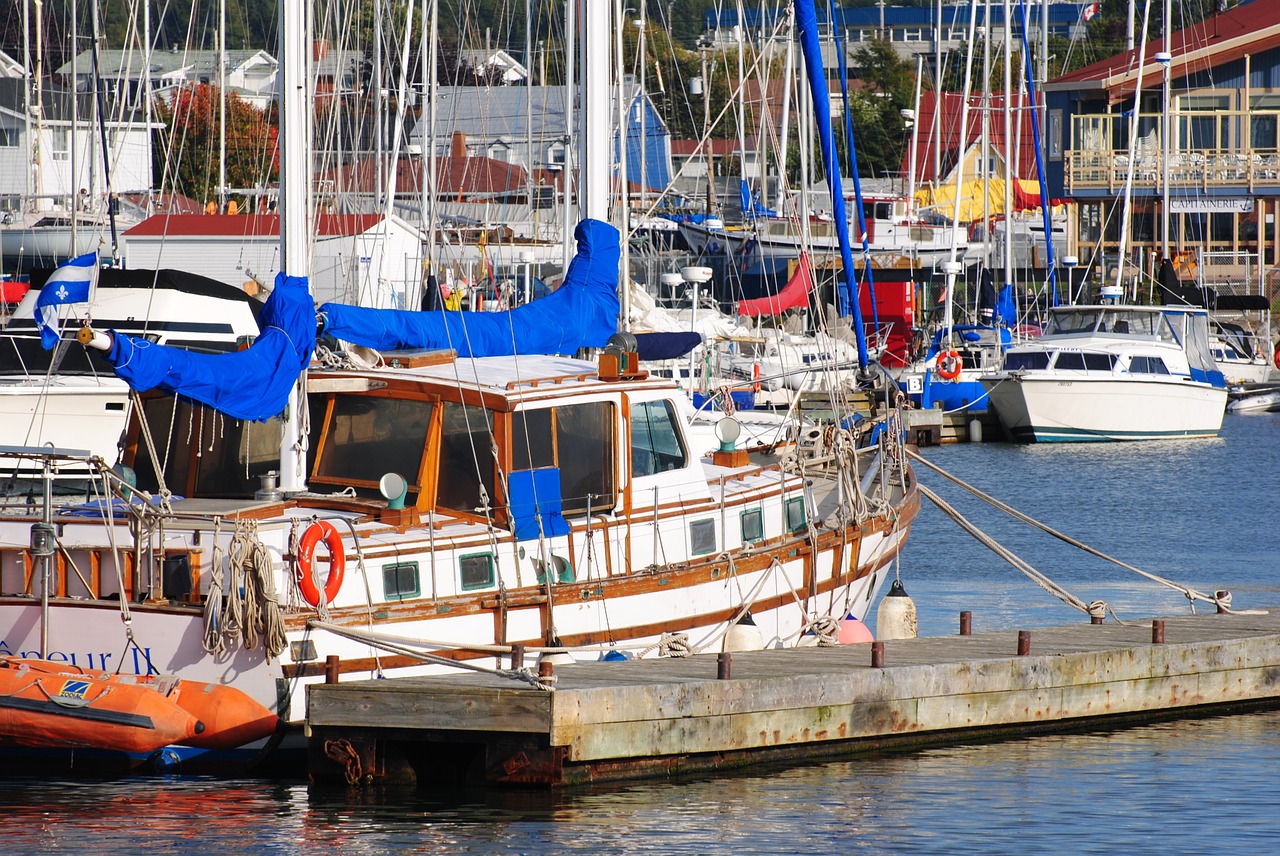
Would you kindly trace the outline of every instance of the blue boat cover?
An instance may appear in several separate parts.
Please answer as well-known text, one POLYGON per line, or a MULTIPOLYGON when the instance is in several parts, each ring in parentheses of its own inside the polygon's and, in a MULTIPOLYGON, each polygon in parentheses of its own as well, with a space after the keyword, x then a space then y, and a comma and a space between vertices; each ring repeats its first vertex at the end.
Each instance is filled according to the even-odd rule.
POLYGON ((572 354, 582 347, 602 347, 616 331, 620 306, 617 293, 620 247, 618 230, 603 221, 584 219, 576 227, 577 250, 559 290, 509 311, 496 313, 447 311, 427 312, 375 309, 327 303, 320 307, 324 332, 338 339, 384 351, 403 349, 453 349, 459 356, 468 357, 546 354, 572 354))
POLYGON ((263 421, 281 413, 300 374, 308 366, 315 343, 315 315, 306 277, 293 277, 280 273, 258 319, 262 331, 248 350, 222 354, 205 354, 159 345, 112 330, 113 345, 106 355, 117 376, 139 392, 156 388, 208 406, 237 419, 263 421))
POLYGON ((635 333, 639 359, 643 361, 650 360, 669 360, 685 356, 702 342, 702 335, 696 332, 684 332, 652 333, 635 333))

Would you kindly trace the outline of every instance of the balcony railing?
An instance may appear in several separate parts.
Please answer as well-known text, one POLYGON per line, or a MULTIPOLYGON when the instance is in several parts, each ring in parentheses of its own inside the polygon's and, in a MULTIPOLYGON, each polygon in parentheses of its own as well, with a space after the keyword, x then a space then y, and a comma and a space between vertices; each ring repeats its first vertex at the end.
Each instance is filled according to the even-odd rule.
POLYGON ((1141 192, 1162 188, 1166 177, 1171 189, 1212 191, 1219 190, 1251 191, 1258 186, 1280 187, 1280 112, 1226 111, 1174 112, 1169 118, 1173 144, 1166 160, 1160 138, 1162 123, 1159 115, 1143 114, 1138 121, 1139 140, 1130 153, 1131 117, 1118 114, 1074 116, 1072 122, 1071 144, 1064 153, 1067 193, 1092 190, 1121 193, 1132 168, 1133 186, 1141 192))

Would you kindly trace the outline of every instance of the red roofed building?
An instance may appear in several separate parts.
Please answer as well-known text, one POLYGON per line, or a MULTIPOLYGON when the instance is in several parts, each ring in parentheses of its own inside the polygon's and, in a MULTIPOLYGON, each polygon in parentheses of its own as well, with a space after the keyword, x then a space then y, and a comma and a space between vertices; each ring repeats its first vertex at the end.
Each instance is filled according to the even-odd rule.
POLYGON ((1073 224, 1082 264, 1100 253, 1109 272, 1115 266, 1122 228, 1128 228, 1126 257, 1136 270, 1149 271, 1166 246, 1164 223, 1168 221, 1167 246, 1171 257, 1183 252, 1183 277, 1192 274, 1191 256, 1198 256, 1197 274, 1206 272, 1206 252, 1234 254, 1219 280, 1225 289, 1228 279, 1243 280, 1248 271, 1256 286, 1260 269, 1277 263, 1273 218, 1280 206, 1280 2, 1252 0, 1165 38, 1050 81, 1045 87, 1047 107, 1046 138, 1048 179, 1052 195, 1071 197, 1077 204, 1073 224), (1131 175, 1131 215, 1123 223, 1123 196, 1131 175), (1141 88, 1136 129, 1133 120, 1134 92, 1141 88), (1170 78, 1167 113, 1164 86, 1166 67, 1170 78))
MULTIPOLYGON (((316 217, 312 256, 311 292, 317 303, 334 301, 387 308, 407 305, 416 306, 421 279, 423 234, 395 215, 386 220, 378 214, 321 214, 316 217)), ((279 269, 280 217, 275 214, 253 215, 160 214, 150 217, 124 233, 124 256, 130 268, 176 268, 195 272, 252 291, 271 286, 279 269)))

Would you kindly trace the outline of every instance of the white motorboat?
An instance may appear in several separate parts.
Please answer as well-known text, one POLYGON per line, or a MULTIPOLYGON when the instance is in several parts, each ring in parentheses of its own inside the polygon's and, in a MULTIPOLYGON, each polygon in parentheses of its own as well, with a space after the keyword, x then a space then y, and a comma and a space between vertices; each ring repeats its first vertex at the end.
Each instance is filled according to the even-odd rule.
POLYGON ((1017 442, 1058 442, 1150 439, 1215 436, 1220 430, 1227 399, 1226 385, 1209 348, 1209 316, 1203 308, 1103 304, 1052 308, 1045 333, 1040 339, 1012 347, 1005 353, 1002 369, 980 378, 1006 434, 1017 442))

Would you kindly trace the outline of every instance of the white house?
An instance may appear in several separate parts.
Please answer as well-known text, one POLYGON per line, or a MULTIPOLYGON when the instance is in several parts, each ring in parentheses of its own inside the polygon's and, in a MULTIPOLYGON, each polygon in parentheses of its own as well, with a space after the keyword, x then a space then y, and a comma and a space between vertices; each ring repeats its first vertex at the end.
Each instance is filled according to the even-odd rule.
MULTIPOLYGON (((219 52, 211 50, 182 50, 175 45, 172 49, 152 52, 148 71, 144 51, 111 49, 99 52, 100 78, 105 91, 121 93, 132 104, 141 106, 146 90, 145 82, 149 76, 153 95, 169 99, 176 88, 189 84, 217 84, 219 80, 219 52)), ((265 109, 275 96, 279 61, 263 50, 227 50, 225 76, 227 91, 260 109, 265 109)), ((91 91, 92 53, 87 51, 76 57, 74 75, 71 61, 66 62, 54 72, 68 86, 74 76, 77 91, 91 91)))
MULTIPOLYGON (((23 199, 36 200, 35 208, 60 206, 95 210, 106 204, 106 181, 99 130, 95 122, 92 96, 79 94, 74 128, 71 92, 51 87, 40 90, 40 119, 29 118, 25 80, 0 77, 0 209, 18 210, 23 199), (32 151, 39 151, 39 159, 32 163, 32 151)), ((151 187, 151 141, 145 121, 137 111, 108 107, 105 123, 113 192, 145 190, 151 187)))
MULTIPOLYGON (((320 214, 316 217, 310 288, 317 304, 330 301, 382 308, 414 308, 418 306, 425 234, 395 215, 386 220, 375 214, 338 215, 320 214)), ((279 270, 280 217, 276 214, 216 215, 155 215, 128 230, 124 236, 124 259, 128 266, 138 268, 175 268, 192 271, 251 291, 272 285, 279 270)))
POLYGON ((496 73, 500 74, 500 82, 504 85, 520 84, 529 77, 529 69, 504 50, 463 49, 458 52, 460 63, 464 63, 470 68, 483 74, 496 73))

